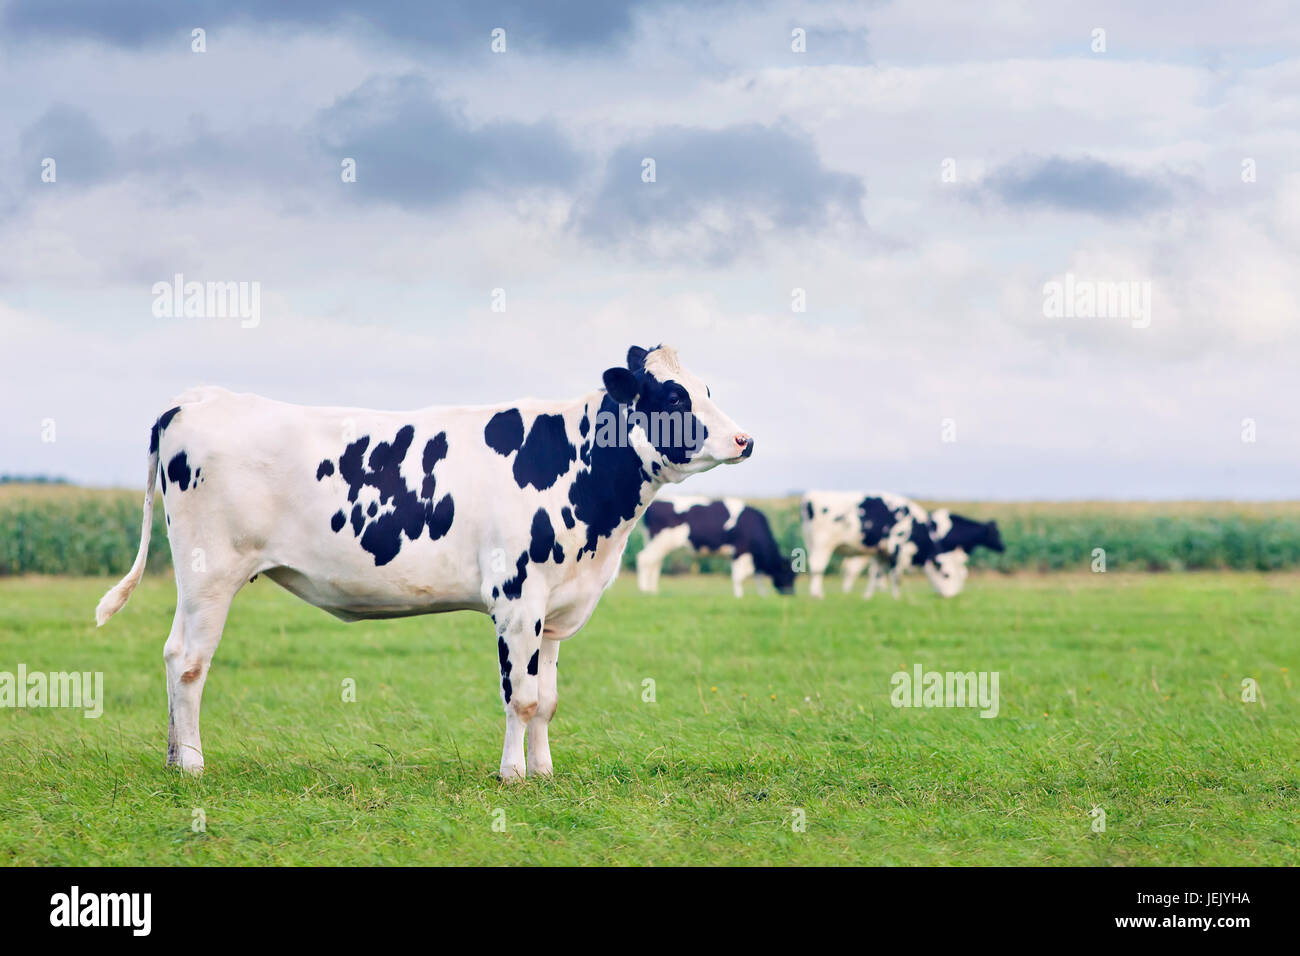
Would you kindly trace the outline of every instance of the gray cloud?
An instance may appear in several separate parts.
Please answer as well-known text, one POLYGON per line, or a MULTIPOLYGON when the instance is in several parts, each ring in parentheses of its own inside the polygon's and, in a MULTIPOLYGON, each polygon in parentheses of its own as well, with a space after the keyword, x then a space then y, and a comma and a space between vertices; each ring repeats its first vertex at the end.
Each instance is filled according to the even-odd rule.
POLYGON ((145 130, 113 143, 87 111, 67 105, 55 105, 19 135, 17 177, 29 199, 40 199, 40 163, 45 156, 56 159, 59 184, 72 187, 133 178, 147 179, 166 194, 198 201, 209 189, 222 192, 258 187, 283 195, 305 186, 316 188, 315 196, 339 195, 341 160, 346 157, 357 161, 358 179, 347 186, 344 198, 418 208, 450 202, 474 192, 489 192, 509 196, 535 187, 571 187, 583 163, 553 123, 500 122, 473 127, 455 106, 442 101, 422 77, 372 78, 301 127, 264 126, 242 129, 237 137, 211 129, 202 116, 191 116, 180 139, 162 142, 145 130))
POLYGON ((780 129, 752 124, 713 130, 670 126, 616 149, 608 162, 602 187, 578 212, 576 225, 582 235, 601 244, 645 246, 650 230, 701 230, 707 235, 707 255, 716 261, 731 259, 765 227, 786 231, 822 227, 840 219, 864 226, 860 203, 866 191, 859 177, 825 168, 810 141, 780 129), (643 159, 654 158, 656 180, 652 184, 642 181, 643 159), (706 206, 710 216, 701 217, 706 206))
POLYGON ((321 147, 336 156, 331 169, 337 170, 341 156, 357 159, 359 180, 349 188, 356 196, 415 206, 436 204, 473 191, 513 192, 534 186, 565 187, 575 182, 582 161, 555 126, 547 123, 496 122, 473 128, 454 108, 438 100, 423 78, 409 76, 392 79, 373 79, 320 114, 315 125, 321 147))
POLYGON ((18 148, 19 182, 40 183, 41 162, 46 158, 53 158, 56 164, 57 182, 66 186, 92 185, 111 177, 119 165, 114 147, 87 112, 63 103, 51 107, 20 134, 18 148))
POLYGON ((137 48, 164 43, 170 38, 188 45, 190 29, 256 25, 303 29, 363 31, 407 45, 442 50, 469 49, 475 45, 487 52, 491 29, 505 27, 510 45, 515 49, 550 48, 561 50, 587 49, 620 43, 630 32, 634 12, 655 0, 481 0, 453 0, 427 5, 398 0, 371 0, 362 6, 342 0, 191 0, 179 4, 154 0, 119 0, 108 5, 100 0, 13 0, 2 12, 4 31, 17 38, 94 39, 120 47, 137 48))
POLYGON ((993 198, 1009 206, 1052 208, 1111 217, 1139 216, 1173 204, 1176 190, 1188 184, 1183 177, 1169 173, 1155 175, 1138 173, 1091 157, 1076 158, 1052 156, 1046 158, 1027 157, 1000 167, 987 176, 976 195, 978 199, 993 198))

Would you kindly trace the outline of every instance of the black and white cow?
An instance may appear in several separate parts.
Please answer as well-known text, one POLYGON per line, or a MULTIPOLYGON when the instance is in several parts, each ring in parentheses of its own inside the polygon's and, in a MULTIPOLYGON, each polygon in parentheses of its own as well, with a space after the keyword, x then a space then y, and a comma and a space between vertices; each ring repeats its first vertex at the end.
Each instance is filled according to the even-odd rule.
POLYGON ((928 512, 914 501, 889 492, 842 492, 812 491, 801 500, 801 519, 804 542, 807 549, 811 596, 824 597, 823 581, 825 569, 834 553, 845 554, 845 591, 864 567, 872 567, 866 597, 872 597, 882 564, 888 565, 892 593, 898 598, 900 576, 910 566, 922 567, 935 590, 944 597, 953 597, 962 589, 967 573, 967 554, 955 548, 942 550, 936 540, 928 512))
MULTIPOLYGON (((996 552, 1002 552, 1004 548, 996 521, 982 522, 952 513, 947 509, 937 509, 929 513, 928 527, 937 555, 954 555, 948 559, 952 569, 959 569, 964 584, 966 561, 977 547, 985 547, 996 552)), ((842 588, 845 593, 851 591, 856 579, 863 570, 869 569, 870 573, 864 597, 871 598, 883 575, 881 562, 875 556, 854 556, 845 558, 842 564, 844 579, 842 588)), ((910 567, 910 561, 905 567, 901 564, 891 567, 891 584, 897 597, 896 575, 910 567)))
POLYGON ((726 555, 732 558, 731 574, 735 596, 742 597, 745 580, 757 573, 769 575, 780 594, 792 594, 794 590, 794 573, 789 562, 783 557, 766 517, 762 512, 737 498, 712 499, 701 497, 676 496, 653 502, 645 512, 642 528, 646 544, 637 556, 637 584, 643 592, 657 592, 663 562, 668 554, 680 548, 689 548, 700 555, 726 555))
POLYGON ((302 407, 212 387, 187 391, 152 426, 141 547, 131 571, 99 602, 95 617, 101 626, 124 605, 143 574, 149 543, 155 475, 160 473, 179 600, 164 654, 169 703, 168 763, 195 773, 204 767, 198 717, 203 687, 235 592, 258 573, 345 621, 467 610, 490 614, 494 623, 506 727, 500 774, 506 780, 552 771, 547 729, 557 705, 556 667, 559 645, 588 622, 604 589, 614 580, 630 533, 662 485, 751 455, 755 442, 714 404, 704 383, 681 367, 673 349, 632 347, 625 367, 604 371, 604 387, 567 401, 524 400, 495 406, 431 407, 411 412, 302 407))

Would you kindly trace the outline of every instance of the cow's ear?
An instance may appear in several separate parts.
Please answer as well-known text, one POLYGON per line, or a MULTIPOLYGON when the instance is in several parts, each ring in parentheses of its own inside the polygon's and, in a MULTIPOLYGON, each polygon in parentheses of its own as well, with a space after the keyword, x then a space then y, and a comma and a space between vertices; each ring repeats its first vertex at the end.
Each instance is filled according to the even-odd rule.
POLYGON ((607 393, 619 404, 632 404, 636 398, 639 390, 637 377, 629 370, 615 367, 606 370, 602 376, 607 393))
POLYGON ((629 370, 634 372, 639 371, 644 368, 645 360, 648 353, 646 349, 634 345, 629 348, 627 355, 627 366, 629 370))

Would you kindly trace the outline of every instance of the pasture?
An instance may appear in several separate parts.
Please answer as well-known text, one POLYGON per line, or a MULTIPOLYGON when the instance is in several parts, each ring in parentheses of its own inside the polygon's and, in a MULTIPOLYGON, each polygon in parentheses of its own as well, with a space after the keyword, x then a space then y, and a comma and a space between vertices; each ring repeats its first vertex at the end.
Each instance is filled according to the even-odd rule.
POLYGON ((260 579, 238 595, 208 683, 202 712, 207 775, 197 780, 163 769, 167 707, 161 653, 175 603, 169 575, 148 575, 123 613, 97 631, 91 615, 109 577, 0 578, 0 671, 103 671, 104 716, 59 709, 0 709, 0 862, 7 864, 914 864, 1251 865, 1300 863, 1295 822, 1300 811, 1300 698, 1294 685, 1300 617, 1300 574, 1219 572, 1132 574, 1112 573, 973 574, 964 595, 941 602, 917 575, 908 576, 902 601, 843 596, 834 585, 825 602, 768 595, 736 601, 723 577, 665 577, 659 597, 642 596, 626 574, 560 656, 560 708, 551 733, 557 776, 509 787, 495 780, 502 726, 493 632, 487 618, 469 613, 344 625, 260 579), (970 709, 895 709, 890 702, 890 676, 920 663, 928 670, 998 671, 1001 712, 991 720, 970 709), (1242 702, 1242 678, 1258 681, 1259 701, 1242 702), (1092 831, 1094 806, 1105 810, 1105 832, 1092 831), (344 680, 355 680, 356 702, 342 700, 344 680))

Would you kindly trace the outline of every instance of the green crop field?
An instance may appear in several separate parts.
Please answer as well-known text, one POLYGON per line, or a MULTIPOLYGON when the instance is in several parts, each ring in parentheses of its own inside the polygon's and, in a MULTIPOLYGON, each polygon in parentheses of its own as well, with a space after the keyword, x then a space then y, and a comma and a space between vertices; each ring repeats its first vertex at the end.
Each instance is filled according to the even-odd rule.
MULTIPOLYGON (((922 501, 927 508, 945 507, 979 520, 998 520, 1006 552, 998 555, 981 549, 972 556, 972 566, 1007 571, 1087 571, 1093 566, 1097 549, 1104 551, 1107 571, 1224 570, 1263 571, 1300 570, 1300 502, 1183 501, 1179 502, 950 502, 922 501)), ((23 574, 123 574, 134 559, 139 542, 142 490, 94 489, 51 483, 0 482, 0 576, 23 574)), ((797 496, 753 500, 768 516, 781 549, 789 555, 802 546, 797 496)), ((723 558, 699 558, 682 550, 669 556, 663 567, 668 575, 688 571, 727 572, 730 562, 723 558)), ((157 573, 170 567, 161 495, 155 499, 149 569, 157 573)), ((631 570, 642 539, 635 531, 625 555, 625 567, 631 570)))
POLYGON ((591 622, 560 654, 561 703, 551 734, 557 777, 507 787, 494 778, 503 730, 492 628, 486 618, 468 613, 344 626, 261 579, 238 596, 204 696, 203 733, 208 773, 197 780, 164 769, 166 706, 161 654, 175 595, 166 575, 149 575, 125 610, 97 631, 91 613, 109 578, 16 577, 0 580, 0 671, 103 671, 105 712, 96 720, 65 709, 0 709, 0 861, 9 864, 577 864, 1300 864, 1300 698, 1294 685, 1300 627, 1300 574, 1241 573, 1009 575, 983 571, 951 602, 938 599, 913 575, 901 599, 732 597, 717 577, 665 578, 659 597, 642 596, 625 577, 604 599, 591 622), (998 672, 999 713, 985 720, 974 709, 891 707, 891 674, 920 664, 927 670, 998 672), (1258 700, 1242 701, 1245 678, 1258 682, 1258 700), (354 679, 356 702, 343 702, 341 687, 354 679))

